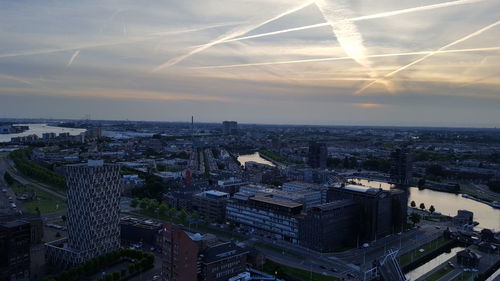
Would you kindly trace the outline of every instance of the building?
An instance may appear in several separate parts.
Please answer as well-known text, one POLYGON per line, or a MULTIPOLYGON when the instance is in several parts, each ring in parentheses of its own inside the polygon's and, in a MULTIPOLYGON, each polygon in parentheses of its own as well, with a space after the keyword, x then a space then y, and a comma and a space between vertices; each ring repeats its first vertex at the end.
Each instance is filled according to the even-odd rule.
POLYGON ((4 222, 0 223, 0 281, 30 280, 30 240, 31 234, 30 227, 30 223, 22 220, 13 220, 15 221, 4 222))
POLYGON ((288 182, 283 184, 282 189, 283 191, 290 192, 299 192, 308 191, 315 192, 317 195, 317 201, 313 202, 310 202, 309 206, 313 206, 323 204, 327 202, 327 194, 328 188, 325 187, 317 184, 302 182, 296 181, 292 181, 294 182, 288 182))
POLYGON ((69 267, 83 263, 93 258, 120 249, 120 217, 119 213, 120 193, 120 165, 106 164, 101 160, 89 160, 87 164, 81 164, 65 166, 65 173, 68 187, 67 196, 68 211, 67 215, 68 233, 67 239, 63 239, 48 243, 46 252, 48 263, 57 267, 69 267))
POLYGON ((318 168, 325 169, 327 165, 327 161, 328 153, 327 145, 324 143, 309 142, 308 164, 313 168, 318 168))
POLYGON ((211 219, 212 220, 223 220, 225 217, 226 202, 230 197, 229 193, 222 192, 213 190, 209 190, 194 195, 192 202, 192 209, 196 211, 203 216, 211 219))
POLYGON ((198 264, 198 256, 200 249, 199 243, 202 239, 202 235, 189 235, 179 227, 173 224, 166 224, 159 233, 158 238, 158 243, 162 259, 162 279, 166 281, 176 280, 177 281, 192 281, 197 279, 201 269, 198 264))
POLYGON ((281 200, 285 200, 302 204, 304 209, 307 209, 321 204, 326 203, 326 189, 324 193, 322 189, 315 190, 306 188, 302 189, 291 189, 283 187, 282 189, 275 188, 271 188, 267 186, 263 185, 249 185, 240 187, 240 193, 250 195, 260 195, 281 200))
POLYGON ((168 281, 194 281, 198 280, 209 281, 222 281, 239 274, 245 271, 248 250, 231 242, 219 242, 216 237, 210 234, 203 235, 186 232, 176 225, 170 223, 164 225, 158 234, 158 244, 161 252, 162 264, 162 279, 168 281))
POLYGON ((457 256, 457 263, 464 268, 478 268, 480 262, 481 256, 477 253, 469 249, 465 249, 457 253, 456 258, 457 256))
POLYGON ((131 217, 123 217, 120 221, 120 233, 121 241, 125 243, 142 243, 147 246, 152 247, 156 246, 158 232, 162 229, 162 225, 159 223, 151 220, 139 218, 131 217))
POLYGON ((474 223, 473 220, 473 212, 466 210, 459 210, 458 209, 457 214, 454 218, 453 216, 453 224, 456 226, 472 225, 474 223))
POLYGON ((205 248, 200 254, 201 276, 199 276, 199 280, 208 281, 225 281, 232 277, 246 271, 247 254, 250 252, 244 248, 238 246, 232 242, 227 242, 205 248))
POLYGON ((398 148, 392 152, 390 156, 391 159, 390 178, 393 183, 403 185, 408 185, 412 183, 412 164, 411 151, 407 148, 398 148))
POLYGON ((226 135, 236 135, 238 132, 238 125, 236 121, 223 121, 222 126, 223 124, 223 133, 226 135))
POLYGON ((354 185, 348 185, 344 187, 333 187, 328 190, 328 201, 351 199, 357 204, 356 227, 355 231, 359 237, 359 241, 370 241, 393 233, 402 231, 403 227, 406 222, 407 213, 408 197, 404 191, 396 189, 386 190, 374 188, 370 188, 354 185))
POLYGON ((231 178, 220 180, 218 180, 217 187, 218 190, 229 193, 232 195, 237 192, 238 192, 240 187, 249 183, 241 180, 241 179, 233 177, 229 177, 231 178))
POLYGON ((321 252, 331 252, 340 248, 354 245, 356 243, 355 234, 355 219, 357 208, 356 203, 352 200, 339 200, 310 208, 307 213, 301 221, 299 234, 300 238, 300 244, 305 247, 321 252))
POLYGON ((251 232, 271 237, 275 239, 287 241, 293 243, 298 243, 299 239, 299 216, 303 208, 303 204, 285 200, 273 198, 259 194, 255 195, 242 193, 236 193, 232 200, 228 201, 226 209, 226 220, 233 222, 248 229, 251 232))

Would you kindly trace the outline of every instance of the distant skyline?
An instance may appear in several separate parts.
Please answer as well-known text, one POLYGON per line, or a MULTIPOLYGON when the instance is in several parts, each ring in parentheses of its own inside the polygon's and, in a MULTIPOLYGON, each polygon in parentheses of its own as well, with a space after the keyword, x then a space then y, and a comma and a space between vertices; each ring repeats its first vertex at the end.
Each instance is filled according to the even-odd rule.
POLYGON ((500 2, 493 0, 427 0, 421 1, 317 0, 313 1, 281 0, 208 0, 147 2, 141 1, 54 0, 46 1, 0 1, 0 118, 44 118, 81 119, 89 113, 93 119, 116 120, 189 121, 193 114, 198 121, 209 122, 235 120, 242 123, 328 125, 500 127, 500 2))

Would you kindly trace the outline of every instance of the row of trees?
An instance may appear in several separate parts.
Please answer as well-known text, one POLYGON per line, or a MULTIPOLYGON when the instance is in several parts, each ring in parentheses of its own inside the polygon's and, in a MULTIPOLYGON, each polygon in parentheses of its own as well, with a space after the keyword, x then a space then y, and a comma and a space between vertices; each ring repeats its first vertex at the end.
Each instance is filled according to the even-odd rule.
POLYGON ((172 218, 177 218, 181 220, 181 221, 185 221, 188 216, 193 219, 199 219, 200 217, 197 212, 192 212, 190 215, 183 210, 179 210, 176 208, 167 204, 154 199, 144 198, 140 199, 134 198, 131 202, 131 207, 135 208, 139 207, 141 209, 146 211, 150 214, 161 216, 166 216, 172 218))
MULTIPOLYGON (((426 207, 424 203, 421 203, 419 206, 419 208, 423 211, 427 210, 426 209, 426 207)), ((431 214, 435 212, 435 207, 432 205, 431 205, 428 210, 431 214)), ((411 201, 410 205, 412 208, 416 208, 416 204, 417 205, 415 201, 411 201)))
POLYGON ((49 276, 45 281, 77 281, 86 279, 90 276, 102 271, 110 267, 128 260, 133 261, 128 265, 127 269, 122 269, 106 275, 96 281, 117 281, 126 280, 141 272, 148 270, 154 266, 154 254, 132 249, 122 249, 111 253, 97 257, 79 266, 63 272, 55 276, 49 276))
POLYGON ((65 188, 66 182, 64 177, 59 175, 55 173, 51 170, 41 166, 30 160, 29 153, 30 155, 30 149, 21 149, 13 151, 10 155, 16 166, 21 172, 27 176, 61 189, 65 188))

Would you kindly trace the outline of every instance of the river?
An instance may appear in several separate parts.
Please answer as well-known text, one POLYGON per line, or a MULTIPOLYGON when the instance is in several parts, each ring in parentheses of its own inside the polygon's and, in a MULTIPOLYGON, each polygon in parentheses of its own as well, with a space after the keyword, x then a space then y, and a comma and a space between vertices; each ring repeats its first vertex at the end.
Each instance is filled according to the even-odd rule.
MULTIPOLYGON (((457 194, 442 192, 426 189, 421 190, 416 187, 409 187, 409 202, 414 201, 418 207, 423 202, 428 209, 432 205, 435 207, 436 211, 445 215, 454 216, 456 215, 458 210, 465 209, 473 212, 475 221, 479 222, 478 229, 486 228, 493 229, 497 231, 500 230, 500 210, 474 200, 468 199, 461 196, 461 194, 457 194)), ((356 182, 365 186, 378 188, 389 189, 393 186, 387 182, 371 181, 363 179, 351 179, 356 182)))
POLYGON ((0 134, 0 142, 9 142, 13 137, 26 136, 35 134, 41 138, 43 133, 54 133, 58 134, 67 132, 71 135, 78 135, 86 131, 86 129, 74 128, 59 127, 51 126, 44 124, 37 123, 35 124, 15 124, 18 125, 29 126, 29 130, 21 133, 15 134, 0 134))
POLYGON ((237 158, 241 165, 245 166, 246 162, 250 162, 250 161, 259 163, 269 165, 274 167, 276 165, 271 162, 261 157, 262 156, 258 153, 260 152, 256 152, 252 154, 249 154, 239 155, 237 158))

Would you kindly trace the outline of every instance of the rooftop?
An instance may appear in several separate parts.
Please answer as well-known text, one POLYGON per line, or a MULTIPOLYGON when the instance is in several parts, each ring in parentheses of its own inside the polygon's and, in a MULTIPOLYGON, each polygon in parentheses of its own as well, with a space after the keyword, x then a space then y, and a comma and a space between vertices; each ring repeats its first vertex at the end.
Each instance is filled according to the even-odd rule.
POLYGON ((250 200, 262 202, 270 204, 277 205, 289 208, 295 208, 300 207, 303 205, 302 204, 286 200, 284 200, 268 197, 260 195, 257 195, 251 198, 250 199, 250 200))

